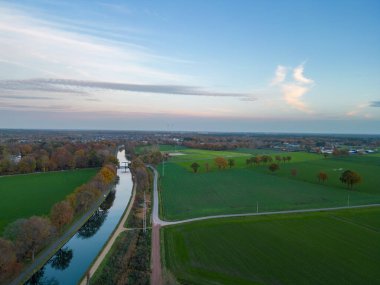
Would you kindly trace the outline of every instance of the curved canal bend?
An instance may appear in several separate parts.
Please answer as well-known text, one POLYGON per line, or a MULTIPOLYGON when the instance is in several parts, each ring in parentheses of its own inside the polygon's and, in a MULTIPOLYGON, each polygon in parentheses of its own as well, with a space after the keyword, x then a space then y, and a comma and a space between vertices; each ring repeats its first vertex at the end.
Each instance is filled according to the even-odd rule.
MULTIPOLYGON (((127 206, 131 196, 133 185, 131 173, 123 168, 119 168, 118 171, 119 180, 117 184, 98 209, 91 217, 65 245, 36 273, 29 280, 26 284, 52 284, 56 285, 77 284, 85 274, 90 265, 99 253, 118 224, 127 206)), ((125 150, 118 152, 117 159, 118 157, 121 166, 123 166, 123 162, 127 162, 125 155, 125 150)))

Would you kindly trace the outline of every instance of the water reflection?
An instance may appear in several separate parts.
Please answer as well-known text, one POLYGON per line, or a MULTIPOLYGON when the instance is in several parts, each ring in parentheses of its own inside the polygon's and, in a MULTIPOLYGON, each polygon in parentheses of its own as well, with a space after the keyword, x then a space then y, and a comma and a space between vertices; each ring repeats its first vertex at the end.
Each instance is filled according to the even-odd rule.
MULTIPOLYGON (((133 183, 131 178, 131 173, 118 168, 118 179, 115 186, 98 209, 82 228, 67 242, 65 246, 50 259, 41 270, 36 273, 26 284, 55 284, 66 285, 77 284, 99 252, 106 242, 118 223, 126 207, 131 196, 133 183)), ((118 158, 121 162, 126 161, 125 151, 118 152, 118 158)))
POLYGON ((96 210, 92 217, 79 229, 77 233, 77 237, 79 237, 83 239, 86 239, 91 237, 96 234, 104 222, 108 214, 108 210, 103 210, 99 209, 97 210, 96 210))
POLYGON ((47 279, 49 278, 44 277, 45 270, 45 266, 44 266, 33 275, 26 284, 29 285, 58 285, 59 283, 54 277, 47 279))
POLYGON ((49 261, 51 265, 54 269, 61 270, 63 270, 67 268, 68 267, 73 256, 73 251, 67 247, 63 248, 61 248, 49 261))

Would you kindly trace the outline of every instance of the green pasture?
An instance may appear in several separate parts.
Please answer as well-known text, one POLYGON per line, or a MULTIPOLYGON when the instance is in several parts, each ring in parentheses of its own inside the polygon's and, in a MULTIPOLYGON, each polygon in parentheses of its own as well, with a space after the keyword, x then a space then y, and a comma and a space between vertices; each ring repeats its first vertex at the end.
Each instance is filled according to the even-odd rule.
POLYGON ((292 179, 279 175, 248 168, 239 168, 195 174, 174 163, 167 163, 165 167, 165 174, 160 180, 161 213, 164 218, 170 220, 179 220, 187 218, 221 214, 256 212, 258 202, 259 212, 268 211, 347 206, 349 200, 351 205, 356 205, 374 203, 380 203, 380 195, 365 193, 357 191, 348 191, 347 189, 292 179))
POLYGON ((293 214, 209 220, 161 228, 163 241, 162 256, 164 265, 177 279, 182 284, 290 284, 319 284, 324 285, 333 284, 378 284, 380 279, 379 265, 380 261, 380 208, 372 208, 301 214, 293 214))
POLYGON ((63 199, 77 187, 85 183, 96 174, 97 169, 81 169, 79 170, 40 173, 0 177, 0 208, 2 212, 0 216, 0 234, 8 224, 20 218, 27 218, 34 215, 48 215, 53 204, 63 199))
POLYGON ((162 152, 173 152, 181 150, 186 149, 186 147, 177 145, 164 145, 160 144, 162 145, 143 145, 137 146, 135 150, 137 154, 141 154, 146 151, 154 150, 158 150, 162 152))
POLYGON ((380 174, 379 158, 374 156, 353 156, 338 158, 325 158, 320 155, 301 152, 282 153, 278 155, 292 157, 290 162, 280 163, 280 170, 274 173, 269 172, 267 165, 255 166, 246 166, 246 160, 249 156, 243 153, 211 151, 189 149, 182 151, 185 155, 172 158, 163 165, 158 166, 161 176, 160 180, 161 192, 161 213, 165 219, 175 220, 208 215, 252 212, 257 210, 257 203, 260 211, 265 211, 344 206, 348 204, 353 205, 380 203, 380 174), (347 169, 357 171, 362 177, 362 183, 355 185, 353 190, 349 191, 339 180, 341 173, 347 169), (217 170, 213 159, 218 156, 235 159, 236 165, 231 169, 217 170), (328 173, 328 181, 321 183, 317 181, 317 174, 321 171, 328 173), (201 166, 198 173, 194 174, 190 166, 192 162, 198 162, 201 166), (298 174, 294 177, 290 171, 295 168, 298 174), (210 171, 206 173, 206 162, 210 167, 210 171), (165 168, 163 177, 163 166, 165 168), (183 158, 188 155, 188 159, 183 158))

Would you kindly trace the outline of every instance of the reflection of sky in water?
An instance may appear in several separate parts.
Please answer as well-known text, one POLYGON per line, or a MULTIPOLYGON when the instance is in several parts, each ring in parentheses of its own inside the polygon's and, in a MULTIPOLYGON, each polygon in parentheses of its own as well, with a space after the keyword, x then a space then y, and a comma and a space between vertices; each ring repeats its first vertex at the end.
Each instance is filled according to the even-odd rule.
MULTIPOLYGON (((116 188, 115 198, 111 207, 107 211, 99 210, 96 219, 92 219, 90 223, 95 228, 100 227, 93 235, 90 227, 84 231, 88 234, 81 235, 77 233, 62 247, 68 250, 72 250, 72 258, 68 267, 63 270, 53 268, 50 263, 45 265, 43 277, 42 277, 40 282, 34 284, 67 284, 69 285, 77 283, 84 274, 107 240, 109 236, 113 231, 121 217, 127 205, 131 195, 132 185, 133 185, 130 172, 125 173, 125 171, 121 169, 118 170, 119 181, 116 188)), ((123 151, 118 153, 118 158, 120 162, 127 161, 124 154, 125 152, 123 151)))

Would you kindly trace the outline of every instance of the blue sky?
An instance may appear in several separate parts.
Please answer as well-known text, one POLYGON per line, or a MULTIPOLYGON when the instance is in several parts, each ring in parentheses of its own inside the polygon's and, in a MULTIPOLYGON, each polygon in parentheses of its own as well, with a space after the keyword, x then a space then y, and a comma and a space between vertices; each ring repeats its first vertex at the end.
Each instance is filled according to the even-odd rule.
POLYGON ((221 1, 71 1, 0 1, 0 128, 48 128, 174 130, 225 131, 363 133, 380 133, 380 1, 257 1, 253 0, 221 1))

